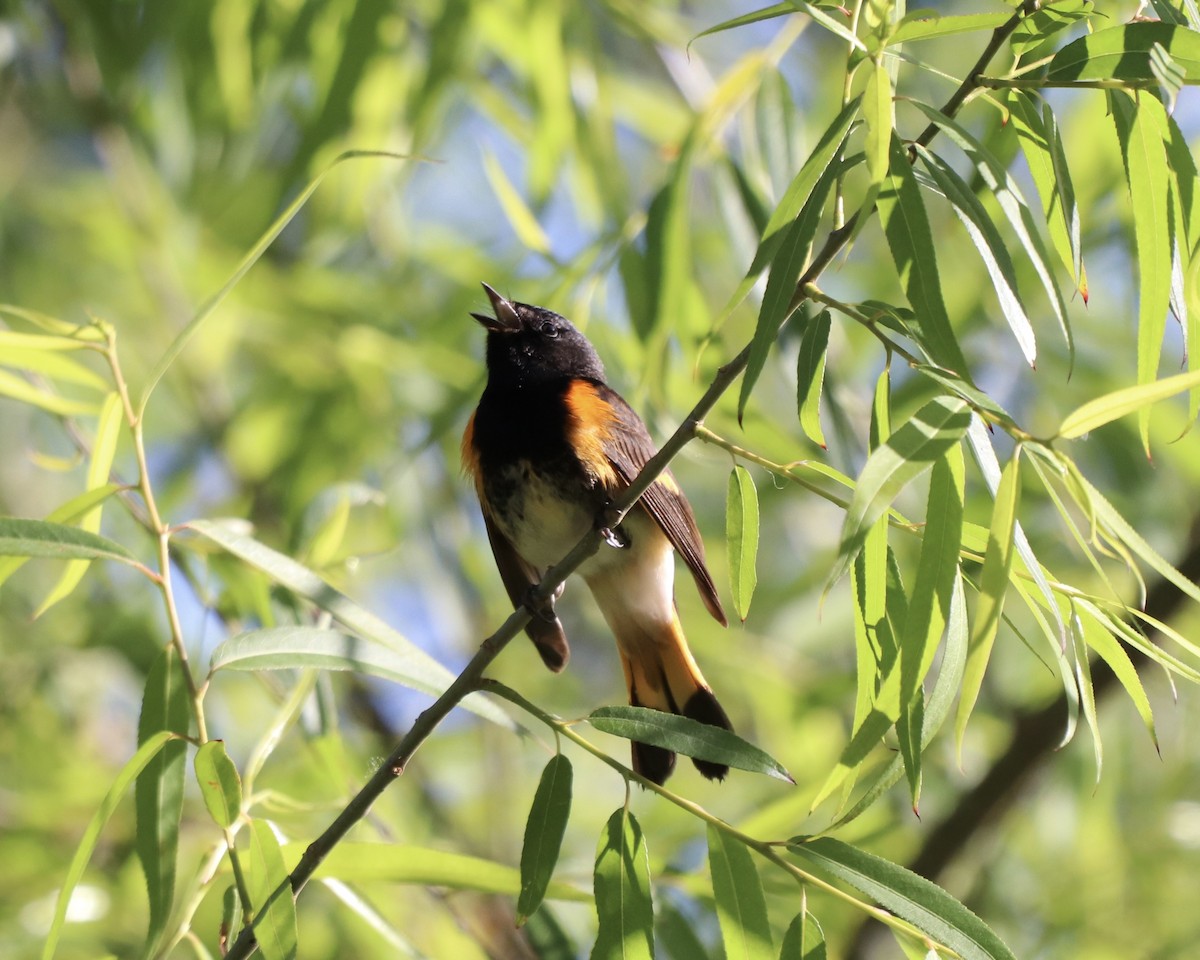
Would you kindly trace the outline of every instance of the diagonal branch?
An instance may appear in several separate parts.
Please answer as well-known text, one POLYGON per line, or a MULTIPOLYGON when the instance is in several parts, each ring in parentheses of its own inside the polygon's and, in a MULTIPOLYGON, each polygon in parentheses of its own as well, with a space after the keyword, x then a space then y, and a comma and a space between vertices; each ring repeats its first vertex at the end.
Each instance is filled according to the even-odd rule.
MULTIPOLYGON (((488 637, 449 688, 420 716, 389 757, 320 837, 310 845, 285 883, 275 890, 271 898, 299 894, 329 852, 366 813, 384 790, 402 774, 413 755, 447 715, 467 695, 479 689, 485 669, 531 619, 530 609, 523 607, 514 611, 495 633, 488 637)), ((699 425, 748 364, 751 346, 749 342, 732 360, 718 369, 716 376, 690 413, 609 509, 604 525, 611 526, 622 518, 686 444, 694 438, 699 425)), ((817 280, 854 234, 856 221, 872 210, 861 210, 832 232, 798 281, 780 328, 808 298, 806 288, 817 280)), ((953 116, 977 86, 981 71, 1025 17, 1038 9, 1041 0, 1025 0, 1008 21, 994 31, 982 57, 942 109, 947 116, 953 116)), ((585 535, 562 561, 550 569, 530 595, 530 603, 549 601, 559 585, 601 546, 601 536, 596 528, 585 535)), ((227 955, 227 960, 245 960, 257 948, 252 926, 244 927, 227 955)), ((936 130, 922 134, 923 145, 937 134, 936 130)))

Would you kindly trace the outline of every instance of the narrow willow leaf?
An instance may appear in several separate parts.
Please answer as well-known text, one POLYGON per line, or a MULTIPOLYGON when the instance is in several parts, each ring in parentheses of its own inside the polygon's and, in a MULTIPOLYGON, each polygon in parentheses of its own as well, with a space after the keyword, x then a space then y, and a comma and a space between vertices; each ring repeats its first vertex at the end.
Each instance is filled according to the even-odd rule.
POLYGON ((71 351, 88 348, 93 348, 104 340, 102 332, 96 327, 89 325, 70 324, 52 317, 9 304, 0 304, 0 313, 20 318, 48 331, 49 336, 9 330, 0 331, 0 349, 7 351, 9 347, 33 349, 44 351, 71 351))
POLYGON ((824 132, 808 158, 790 183, 778 205, 772 213, 764 230, 749 270, 722 311, 722 317, 727 317, 745 298, 761 274, 772 261, 789 225, 793 223, 820 179, 840 151, 858 113, 861 98, 855 98, 847 104, 824 132))
MULTIPOLYGON (((934 464, 930 481, 925 526, 917 572, 900 640, 901 677, 900 702, 902 707, 915 703, 924 680, 930 669, 950 615, 951 602, 957 580, 965 494, 965 467, 960 446, 954 446, 934 464)), ((904 757, 914 805, 919 798, 922 711, 909 718, 910 726, 902 737, 904 757)))
MULTIPOLYGON (((449 686, 455 677, 447 669, 374 614, 359 605, 333 587, 311 570, 257 541, 245 533, 246 525, 239 521, 197 520, 185 525, 269 576, 272 580, 327 611, 337 620, 365 638, 388 648, 398 656, 390 662, 399 674, 391 678, 415 689, 437 696, 449 686)), ((491 721, 511 729, 514 723, 498 706, 476 694, 471 694, 462 701, 462 706, 491 721)), ((0 547, 4 529, 0 524, 0 547)))
POLYGON ((596 709, 586 718, 589 724, 602 732, 664 748, 684 755, 770 776, 791 783, 795 783, 783 766, 763 751, 730 731, 684 717, 642 707, 626 706, 610 706, 596 709))
POLYGON ((229 948, 243 926, 243 906, 235 885, 229 885, 225 890, 222 900, 222 910, 219 943, 222 954, 227 954, 229 948))
POLYGON ((1062 295, 1049 264, 1049 254, 1037 225, 1037 220, 1007 167, 961 125, 935 108, 919 101, 912 102, 957 145, 963 150, 972 164, 973 170, 992 193, 1026 253, 1039 278, 1073 359, 1074 341, 1062 295))
POLYGON ((752 477, 744 467, 736 464, 730 475, 727 494, 726 517, 727 546, 734 605, 740 619, 745 622, 757 581, 756 565, 759 537, 759 510, 756 490, 752 477))
POLYGON ((782 2, 723 21, 696 34, 688 43, 688 47, 701 38, 761 21, 795 14, 799 12, 795 3, 789 2, 782 2))
MULTIPOLYGON (((72 525, 94 508, 122 489, 119 484, 107 484, 95 489, 86 491, 68 501, 48 515, 45 522, 66 525, 72 525)), ((0 555, 0 584, 2 584, 27 562, 29 556, 0 555)), ((5 521, 0 517, 0 531, 5 521)))
MULTIPOLYGON (((86 488, 90 490, 102 488, 109 484, 111 470, 124 413, 119 394, 111 391, 105 399, 99 418, 86 480, 86 488)), ((57 581, 35 612, 33 617, 38 618, 56 603, 70 595, 82 580, 90 566, 91 560, 75 559, 66 564, 57 581)), ((95 534, 99 533, 101 523, 102 501, 80 518, 79 525, 82 530, 95 534)))
MULTIPOLYGON (((1172 264, 1172 242, 1169 218, 1169 173, 1164 146, 1165 116, 1161 103, 1151 97, 1134 98, 1120 91, 1112 91, 1109 100, 1122 152, 1132 207, 1139 275, 1137 378, 1139 386, 1152 383, 1157 377, 1170 299, 1172 264)), ((1147 406, 1138 411, 1139 434, 1148 458, 1150 410, 1147 406)))
POLYGON ((186 742, 190 724, 191 702, 181 663, 172 647, 166 647, 157 656, 147 676, 138 727, 138 741, 141 746, 165 732, 176 737, 163 747, 137 778, 135 793, 136 807, 136 849, 143 868, 149 899, 149 927, 143 956, 152 955, 165 928, 173 902, 177 855, 185 776, 186 742))
POLYGON ((798 413, 801 426, 807 436, 814 442, 826 449, 826 443, 820 420, 820 411, 831 322, 831 316, 829 310, 822 310, 818 315, 810 320, 805 327, 798 356, 797 384, 798 413))
POLYGON ((1047 68, 1046 79, 1050 85, 1097 80, 1118 80, 1134 85, 1145 85, 1156 80, 1151 60, 1152 51, 1156 45, 1166 51, 1184 73, 1186 84, 1200 83, 1200 35, 1188 29, 1154 21, 1132 23, 1097 31, 1079 38, 1063 47, 1053 58, 1047 68))
POLYGON ((1161 44, 1156 42, 1151 47, 1149 54, 1149 63, 1151 71, 1157 83, 1168 112, 1174 111, 1178 95, 1184 85, 1186 78, 1186 72, 1171 56, 1161 44))
POLYGON ((270 825, 263 820, 253 820, 251 826, 249 893, 254 910, 253 930, 260 950, 265 960, 294 960, 297 954, 298 938, 295 905, 288 872, 279 843, 270 825))
POLYGON ((888 71, 881 59, 869 61, 869 72, 863 96, 862 112, 866 127, 865 149, 867 170, 870 186, 876 188, 880 186, 888 172, 890 148, 893 130, 892 86, 888 71))
POLYGON ((1151 705, 1135 666, 1126 651, 1105 626, 1098 620, 1084 612, 1078 618, 1084 642, 1107 664, 1124 688, 1138 712, 1148 732, 1156 750, 1160 749, 1151 705))
MULTIPOLYGON (((383 843, 343 841, 334 848, 318 868, 314 876, 318 879, 336 879, 351 883, 384 882, 420 886, 433 886, 514 897, 519 895, 522 882, 520 872, 510 865, 446 850, 403 843, 383 843)), ((577 887, 558 882, 551 882, 545 898, 585 903, 591 901, 590 893, 577 887)), ((307 847, 307 843, 291 842, 283 846, 284 862, 297 862, 307 847)))
POLYGON ((283 211, 241 260, 230 277, 220 289, 202 304, 190 321, 176 336, 156 365, 142 393, 138 406, 138 419, 142 420, 151 395, 167 371, 202 325, 261 257, 292 220, 330 172, 342 163, 350 160, 369 157, 384 157, 392 159, 408 159, 402 155, 385 151, 371 150, 349 150, 341 154, 311 180, 291 204, 283 211))
POLYGON ((1017 447, 1002 474, 995 498, 986 553, 980 578, 980 594, 970 641, 967 663, 956 721, 956 740, 960 751, 967 722, 977 700, 1000 622, 1014 554, 1014 528, 1020 493, 1020 447, 1017 447))
POLYGON ((67 398, 53 392, 36 387, 21 377, 0 369, 0 395, 63 417, 73 417, 93 414, 98 410, 95 401, 80 401, 67 398))
POLYGON ((1043 213, 1052 243, 1063 263, 1070 272, 1085 302, 1088 298, 1086 275, 1083 263, 1080 220, 1073 185, 1054 114, 1050 104, 1042 101, 1040 111, 1030 92, 1015 90, 1010 92, 1009 102, 1013 125, 1033 180, 1040 196, 1043 213))
POLYGON ((916 149, 938 190, 951 204, 954 211, 966 229, 990 276, 1002 311, 1021 349, 1027 363, 1033 366, 1036 360, 1036 341, 1032 323, 1021 300, 1017 286, 1016 272, 1003 239, 984 206, 968 185, 950 166, 925 148, 917 144, 916 149))
POLYGON ((139 561, 123 546, 104 537, 64 524, 41 520, 7 517, 0 517, 0 556, 41 557, 60 559, 80 558, 113 560, 140 567, 139 561))
POLYGON ((961 399, 942 396, 930 401, 889 437, 886 443, 872 453, 858 478, 842 530, 839 553, 827 582, 827 588, 844 574, 862 546, 871 525, 885 514, 894 499, 905 486, 926 470, 961 439, 970 424, 970 409, 961 399))
POLYGON ((955 337, 942 294, 931 228, 918 185, 909 162, 905 145, 894 133, 890 151, 890 173, 878 198, 878 208, 890 251, 909 302, 920 319, 921 345, 933 361, 969 380, 967 364, 955 337))
POLYGON ((486 147, 483 152, 483 162, 485 174, 504 213, 518 240, 528 249, 548 257, 551 250, 550 241, 533 213, 507 175, 492 151, 486 147))
POLYGON ((1200 386, 1200 371, 1194 371, 1118 390, 1083 404, 1065 417, 1057 433, 1062 439, 1076 439, 1101 426, 1119 418, 1141 410, 1181 392, 1200 386))
POLYGON ((69 903, 96 846, 100 833, 131 784, 164 747, 176 739, 176 735, 164 730, 145 741, 131 759, 122 767, 100 806, 89 823, 77 848, 58 892, 52 921, 43 946, 42 960, 50 960, 54 954, 61 936, 69 903))
POLYGON ((913 369, 942 386, 952 393, 966 401, 974 410, 987 415, 987 419, 1002 426, 1006 429, 1016 429, 1018 426, 1009 413, 989 396, 951 371, 930 364, 916 364, 913 369))
POLYGON ((204 803, 215 823, 221 828, 229 828, 236 822, 240 814, 242 805, 241 780, 236 767, 228 755, 223 740, 210 740, 200 746, 194 759, 194 770, 204 803))
POLYGON ((906 42, 937 38, 961 33, 991 30, 1005 23, 1011 16, 1006 13, 991 13, 956 15, 942 15, 929 10, 921 10, 903 18, 888 40, 889 45, 906 42))
POLYGON ((635 329, 643 341, 649 341, 654 335, 683 318, 690 316, 688 291, 691 284, 691 245, 689 192, 698 136, 697 127, 693 127, 683 144, 664 184, 651 202, 645 231, 646 263, 648 273, 649 311, 640 320, 635 316, 635 329))
POLYGON ((779 960, 826 960, 827 955, 823 930, 814 915, 805 910, 794 918, 786 931, 779 955, 779 960))
POLYGON ((40 374, 58 383, 73 383, 100 391, 109 390, 109 382, 89 368, 64 354, 64 348, 59 344, 67 344, 71 347, 79 346, 78 342, 55 337, 15 333, 0 329, 0 364, 40 374), (11 342, 13 338, 28 338, 24 341, 16 343, 11 342))
POLYGON ((1083 635, 1083 628, 1077 611, 1069 620, 1072 643, 1072 658, 1074 663, 1076 683, 1080 692, 1084 717, 1092 737, 1096 768, 1096 783, 1099 783, 1103 766, 1103 748, 1096 708, 1096 703, 1088 651, 1083 635))
POLYGON ((827 167, 817 182, 798 216, 787 229, 772 259, 765 292, 741 385, 738 404, 738 418, 740 423, 748 400, 782 324, 787 320, 796 292, 797 283, 807 263, 824 208, 835 180, 836 166, 827 167))
POLYGON ((647 848, 637 819, 625 808, 619 808, 609 819, 600 837, 594 873, 594 887, 598 924, 597 938, 590 955, 591 960, 650 960, 654 957, 652 896, 647 848))
POLYGON ((775 954, 763 886, 749 849, 744 844, 710 823, 707 832, 710 871, 715 904, 725 949, 726 960, 774 960, 775 954))
POLYGON ((556 866, 569 816, 572 798, 572 766, 565 756, 558 754, 549 761, 541 776, 527 820, 520 862, 521 887, 517 902, 516 919, 517 926, 523 925, 538 909, 542 902, 556 866))
POLYGON ((790 842, 787 849, 800 860, 812 865, 845 882, 875 900, 882 906, 956 952, 965 960, 1015 960, 1015 956, 997 935, 977 916, 935 884, 898 865, 829 837, 823 837, 802 842, 790 842))
MULTIPOLYGON (((956 578, 947 628, 945 653, 933 690, 925 705, 921 729, 921 746, 923 751, 944 724, 960 688, 966 662, 969 628, 961 572, 956 578)), ((905 768, 902 757, 897 754, 875 778, 859 800, 830 826, 830 831, 843 826, 858 817, 904 776, 905 768)))

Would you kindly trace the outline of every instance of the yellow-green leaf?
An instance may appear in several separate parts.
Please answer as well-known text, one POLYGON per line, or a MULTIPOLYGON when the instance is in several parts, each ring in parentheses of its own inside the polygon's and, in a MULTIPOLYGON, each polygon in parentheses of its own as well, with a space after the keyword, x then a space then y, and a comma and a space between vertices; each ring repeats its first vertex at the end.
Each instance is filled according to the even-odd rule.
POLYGON ((759 510, 756 490, 752 477, 744 467, 736 465, 730 475, 727 494, 726 521, 727 542, 732 590, 735 608, 741 621, 746 619, 757 581, 756 564, 759 536, 759 510))

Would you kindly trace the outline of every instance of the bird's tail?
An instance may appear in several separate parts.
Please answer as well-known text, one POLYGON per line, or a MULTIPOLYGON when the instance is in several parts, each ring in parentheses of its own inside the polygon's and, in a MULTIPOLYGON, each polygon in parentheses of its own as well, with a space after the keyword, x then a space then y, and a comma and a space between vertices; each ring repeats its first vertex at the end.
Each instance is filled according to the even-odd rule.
MULTIPOLYGON (((705 679, 691 654, 678 617, 672 608, 672 619, 668 622, 623 617, 610 624, 616 637, 628 686, 630 704, 684 716, 720 728, 732 730, 730 721, 705 679)), ((633 769, 656 783, 662 784, 674 769, 676 754, 664 748, 632 741, 633 769)), ((728 765, 693 758, 694 767, 706 778, 722 780, 728 772, 728 765)))

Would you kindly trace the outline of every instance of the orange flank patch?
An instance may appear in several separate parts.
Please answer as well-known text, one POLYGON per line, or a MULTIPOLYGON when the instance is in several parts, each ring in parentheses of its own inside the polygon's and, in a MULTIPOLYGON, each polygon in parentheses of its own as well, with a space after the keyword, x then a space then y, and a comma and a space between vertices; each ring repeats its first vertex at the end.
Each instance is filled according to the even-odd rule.
POLYGON ((578 380, 571 383, 564 397, 569 415, 566 427, 568 443, 580 460, 599 480, 602 486, 611 489, 617 485, 618 479, 605 451, 615 413, 611 405, 600 396, 594 385, 585 381, 578 380))
POLYGON ((463 469, 473 479, 482 503, 482 479, 479 467, 479 456, 474 444, 475 411, 473 412, 465 429, 461 444, 461 457, 463 469))

